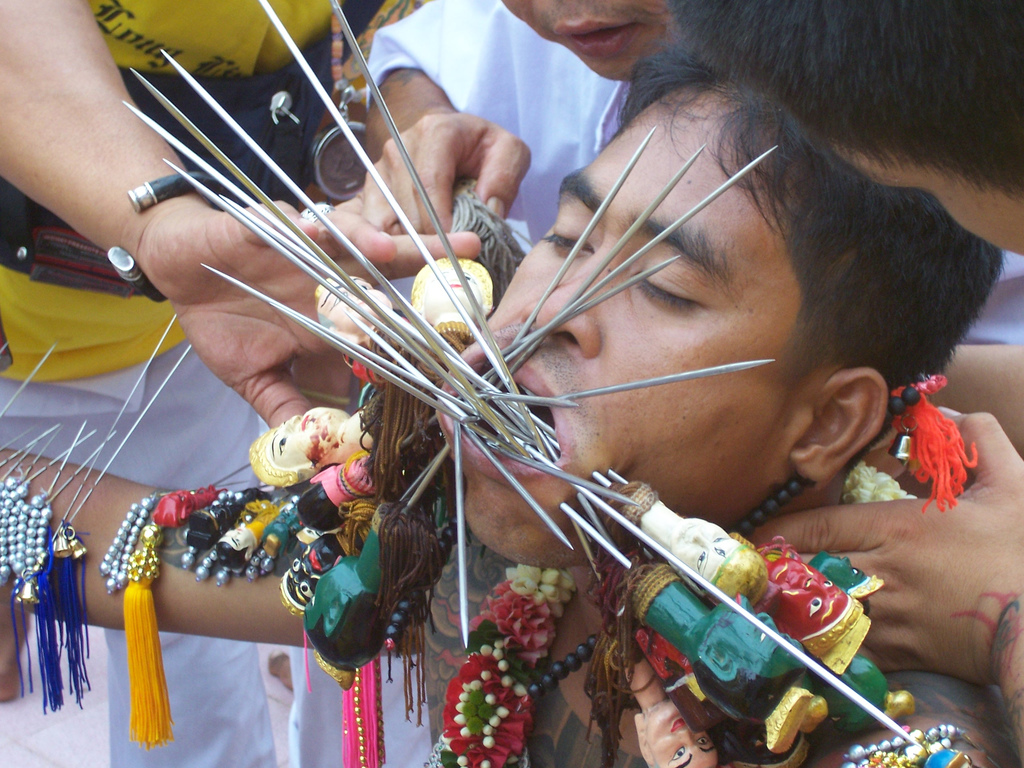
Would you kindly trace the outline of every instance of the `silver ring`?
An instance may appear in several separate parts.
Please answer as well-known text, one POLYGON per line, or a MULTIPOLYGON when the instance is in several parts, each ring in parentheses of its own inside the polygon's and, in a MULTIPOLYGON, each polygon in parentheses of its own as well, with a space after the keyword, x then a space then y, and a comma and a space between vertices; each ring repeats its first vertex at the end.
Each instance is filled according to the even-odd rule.
POLYGON ((307 207, 301 212, 300 217, 305 220, 310 221, 317 221, 318 219, 335 210, 331 204, 325 202, 314 204, 315 211, 307 207))

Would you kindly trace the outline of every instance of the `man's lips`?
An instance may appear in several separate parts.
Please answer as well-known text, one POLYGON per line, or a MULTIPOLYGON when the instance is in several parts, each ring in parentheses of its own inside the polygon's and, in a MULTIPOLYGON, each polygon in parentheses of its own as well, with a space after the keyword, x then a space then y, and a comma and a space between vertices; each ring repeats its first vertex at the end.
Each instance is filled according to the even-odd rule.
MULTIPOLYGON (((464 431, 462 440, 463 460, 481 474, 505 482, 504 477, 464 431)), ((553 397, 557 394, 551 390, 542 376, 527 361, 514 376, 519 390, 545 397, 553 397)), ((493 449, 489 454, 500 462, 504 468, 521 481, 551 478, 547 473, 517 461, 493 449)), ((486 357, 478 344, 473 344, 463 352, 464 361, 480 373, 487 367, 486 357)), ((559 415, 550 409, 544 409, 549 413, 548 420, 554 429, 559 446, 559 458, 555 465, 563 468, 567 461, 559 415)), ((439 411, 438 416, 439 424, 451 443, 455 428, 455 420, 439 411)), ((500 344, 511 338, 517 328, 502 328, 494 333, 500 344)), ((485 431, 492 432, 494 427, 485 426, 485 431)), ((478 439, 485 439, 478 434, 478 439)))
POLYGON ((638 27, 637 23, 629 23, 616 26, 612 26, 590 29, 580 29, 576 30, 569 28, 561 32, 555 31, 579 56, 598 59, 612 58, 622 53, 632 40, 638 27))
MULTIPOLYGON (((482 475, 501 482, 506 482, 504 475, 498 470, 475 441, 470 438, 464 429, 461 443, 463 460, 464 465, 470 466, 477 472, 482 475)), ((519 462, 496 450, 490 450, 490 455, 499 462, 512 475, 522 483, 534 478, 546 477, 546 474, 535 468, 519 462)), ((451 443, 455 428, 455 421, 445 414, 438 414, 439 424, 451 443)), ((480 435, 476 435, 478 439, 483 439, 480 435)))

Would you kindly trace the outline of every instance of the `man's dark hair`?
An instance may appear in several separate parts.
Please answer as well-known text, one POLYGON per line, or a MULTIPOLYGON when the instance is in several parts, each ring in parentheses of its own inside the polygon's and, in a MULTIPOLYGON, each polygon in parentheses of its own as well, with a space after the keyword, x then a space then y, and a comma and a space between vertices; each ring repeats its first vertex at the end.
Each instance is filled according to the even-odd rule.
POLYGON ((760 90, 792 112, 816 138, 879 161, 910 162, 957 175, 981 187, 992 186, 1009 193, 1024 191, 1024 5, 1020 0, 698 0, 671 0, 685 41, 700 58, 719 71, 760 90))
POLYGON ((848 367, 863 365, 878 369, 892 388, 912 382, 919 374, 939 373, 949 361, 954 348, 976 318, 1000 272, 1002 261, 1000 250, 961 228, 931 195, 917 190, 888 188, 863 178, 811 143, 793 118, 747 87, 730 84, 684 52, 675 49, 639 63, 620 120, 625 127, 650 105, 663 104, 678 114, 702 96, 711 95, 723 103, 722 129, 709 147, 727 174, 734 173, 770 147, 778 147, 740 182, 767 221, 782 234, 803 296, 795 341, 797 355, 810 366, 829 362, 848 367))

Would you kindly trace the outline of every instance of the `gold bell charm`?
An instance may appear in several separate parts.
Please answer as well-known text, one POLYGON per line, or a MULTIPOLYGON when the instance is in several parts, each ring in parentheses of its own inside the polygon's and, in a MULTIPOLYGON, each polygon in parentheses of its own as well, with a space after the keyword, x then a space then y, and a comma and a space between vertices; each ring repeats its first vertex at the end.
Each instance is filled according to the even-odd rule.
POLYGON ((19 589, 15 597, 16 601, 25 605, 34 605, 39 602, 37 585, 34 579, 31 578, 24 581, 22 585, 19 589))
POLYGON ((77 560, 82 558, 87 552, 87 548, 78 536, 72 536, 70 539, 71 552, 73 559, 77 560))
POLYGON ((70 554, 72 558, 76 560, 80 559, 87 553, 87 549, 73 527, 65 523, 62 525, 60 530, 62 531, 70 549, 70 554))
POLYGON ((909 433, 904 433, 897 436, 889 450, 889 454, 905 464, 911 459, 911 437, 909 433))
POLYGON ((54 535, 53 544, 53 554, 55 558, 65 558, 73 555, 73 551, 72 546, 66 534, 65 528, 62 524, 54 535))

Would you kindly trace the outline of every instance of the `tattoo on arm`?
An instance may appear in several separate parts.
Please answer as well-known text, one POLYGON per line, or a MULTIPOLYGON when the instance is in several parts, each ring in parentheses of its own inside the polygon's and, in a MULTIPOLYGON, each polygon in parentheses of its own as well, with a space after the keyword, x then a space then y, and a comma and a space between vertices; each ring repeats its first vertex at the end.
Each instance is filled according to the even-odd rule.
POLYGON ((182 563, 182 556, 188 549, 186 542, 187 525, 174 528, 163 528, 163 542, 160 548, 160 555, 162 564, 181 569, 185 569, 182 563))
POLYGON ((1020 669, 1024 663, 1023 650, 1020 646, 1021 626, 1020 595, 1015 595, 1010 599, 1006 600, 996 622, 991 653, 993 675, 1000 685, 1002 691, 1010 726, 1019 750, 1024 746, 1024 672, 1020 669))
MULTIPOLYGON (((904 721, 907 726, 924 730, 943 723, 954 724, 965 731, 966 741, 955 746, 968 752, 975 766, 990 768, 1007 768, 1020 764, 1016 756, 998 692, 992 686, 978 686, 950 677, 924 672, 900 672, 887 675, 890 690, 905 689, 914 694, 916 713, 904 721)), ((820 725, 812 735, 812 756, 804 768, 812 768, 816 765, 839 765, 845 752, 855 744, 866 745, 891 737, 887 731, 865 731, 854 734, 844 733, 820 725)))

